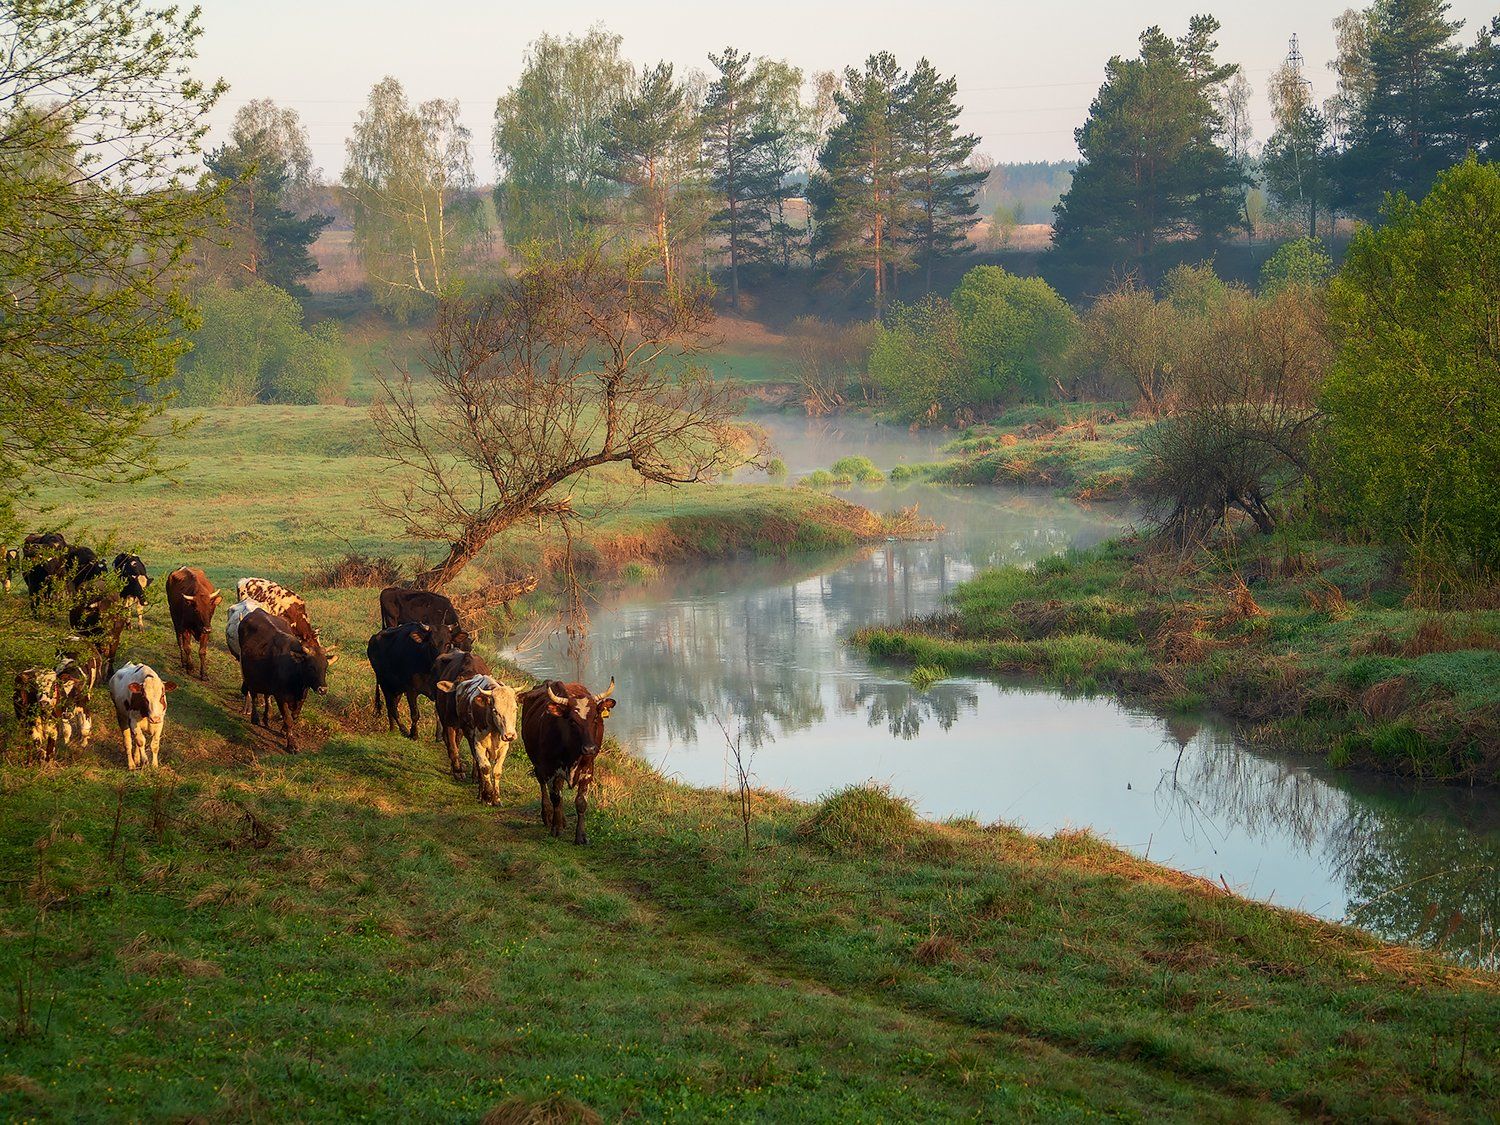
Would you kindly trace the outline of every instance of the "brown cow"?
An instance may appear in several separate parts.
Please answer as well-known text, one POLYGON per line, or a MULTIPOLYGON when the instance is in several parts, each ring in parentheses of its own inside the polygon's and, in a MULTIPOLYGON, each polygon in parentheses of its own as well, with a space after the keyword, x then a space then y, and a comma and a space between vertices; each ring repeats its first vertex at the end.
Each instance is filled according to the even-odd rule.
POLYGON ((556 838, 567 825, 561 805, 561 790, 564 784, 576 789, 575 844, 587 844, 585 821, 588 785, 592 779, 595 760, 603 744, 605 720, 617 703, 612 697, 614 678, 603 696, 596 696, 580 683, 547 682, 520 695, 523 741, 541 790, 542 822, 556 838))
POLYGON ((457 682, 442 680, 435 685, 439 714, 447 715, 443 726, 444 740, 455 776, 462 777, 457 748, 460 733, 467 739, 474 761, 480 801, 490 805, 499 804, 499 780, 510 745, 516 736, 517 696, 513 689, 488 675, 478 674, 457 682))
POLYGON ((206 680, 206 650, 215 610, 222 598, 200 568, 182 566, 167 575, 165 585, 169 611, 178 642, 183 669, 191 672, 190 650, 192 641, 196 638, 199 648, 199 677, 206 680))

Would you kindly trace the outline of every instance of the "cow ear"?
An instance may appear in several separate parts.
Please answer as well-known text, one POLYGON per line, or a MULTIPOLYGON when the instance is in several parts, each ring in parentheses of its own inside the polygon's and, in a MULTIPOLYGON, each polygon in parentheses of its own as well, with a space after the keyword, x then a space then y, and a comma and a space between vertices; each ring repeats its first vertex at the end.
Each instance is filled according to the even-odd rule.
POLYGON ((166 681, 163 685, 164 692, 170 693, 176 690, 178 685, 173 681, 166 681))
POLYGON ((440 680, 435 684, 436 690, 442 693, 450 693, 454 690, 455 684, 449 680, 440 680))
POLYGON ((425 639, 425 634, 419 631, 415 631, 409 635, 409 639, 415 644, 422 644, 426 638, 425 639))
POLYGON ((136 695, 143 693, 143 688, 140 682, 134 681, 128 685, 129 694, 136 695))
POLYGON ((609 717, 610 713, 617 705, 617 701, 612 697, 607 697, 597 702, 601 717, 605 718, 609 717))
POLYGON ((326 658, 328 665, 331 666, 337 662, 338 658, 338 653, 327 654, 326 658))

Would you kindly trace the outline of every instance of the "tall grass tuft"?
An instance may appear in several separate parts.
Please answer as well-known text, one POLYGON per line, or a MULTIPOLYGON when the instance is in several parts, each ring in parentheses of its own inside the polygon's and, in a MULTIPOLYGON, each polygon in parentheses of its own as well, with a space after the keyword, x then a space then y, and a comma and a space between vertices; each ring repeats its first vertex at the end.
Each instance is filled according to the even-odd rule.
POLYGON ((802 833, 837 853, 851 854, 898 849, 914 839, 918 831, 917 819, 909 801, 893 794, 885 784, 867 783, 833 791, 821 801, 813 814, 802 826, 802 833))

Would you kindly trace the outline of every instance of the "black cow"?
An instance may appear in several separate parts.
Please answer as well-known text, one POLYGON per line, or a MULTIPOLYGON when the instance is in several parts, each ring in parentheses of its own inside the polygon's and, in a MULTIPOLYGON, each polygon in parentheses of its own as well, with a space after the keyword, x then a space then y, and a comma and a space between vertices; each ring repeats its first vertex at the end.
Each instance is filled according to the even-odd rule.
POLYGON ((61 533, 52 532, 50 533, 34 533, 26 536, 21 550, 22 557, 27 560, 33 560, 65 554, 69 548, 65 538, 61 533))
POLYGON ((446 596, 432 591, 406 589, 401 587, 387 587, 381 591, 380 600, 382 628, 389 628, 405 623, 420 623, 430 625, 435 633, 439 652, 445 652, 451 647, 467 651, 472 648, 473 636, 464 629, 454 605, 446 596))
POLYGON ((371 636, 367 646, 367 655, 376 678, 375 704, 378 712, 383 692, 389 731, 400 729, 398 710, 400 696, 407 698, 411 721, 410 731, 402 730, 411 740, 418 737, 418 695, 425 695, 435 700, 434 669, 441 652, 436 639, 437 631, 429 624, 410 622, 386 628, 371 636))
POLYGON ((124 605, 135 610, 138 627, 143 625, 147 590, 151 581, 148 571, 140 557, 130 553, 121 553, 116 555, 112 563, 113 570, 122 583, 119 595, 124 605))
POLYGON ((120 637, 126 625, 126 616, 119 598, 110 592, 79 602, 70 611, 69 620, 74 632, 92 643, 105 666, 104 677, 108 679, 114 672, 120 637))
POLYGON ((65 578, 69 594, 75 594, 85 586, 108 574, 108 568, 92 549, 85 546, 71 546, 65 553, 65 578))
POLYGON ((603 744, 605 719, 616 705, 613 695, 614 678, 603 696, 596 696, 580 683, 547 682, 520 695, 522 738, 541 792, 542 822, 556 838, 567 825, 560 801, 563 784, 576 789, 575 844, 586 844, 585 818, 588 786, 592 779, 595 760, 603 744))
POLYGON ((269 727, 269 700, 275 698, 281 715, 288 754, 297 752, 295 726, 309 690, 326 695, 328 666, 336 659, 307 648, 300 639, 280 628, 264 610, 256 610, 245 618, 240 626, 242 693, 252 704, 251 721, 269 727), (264 699, 257 719, 254 703, 255 699, 264 699))
MULTIPOLYGON (((107 573, 107 569, 92 549, 82 546, 68 547, 62 554, 40 554, 35 562, 24 574, 34 614, 39 608, 43 600, 53 595, 60 579, 65 593, 70 597, 76 597, 90 584, 107 573)), ((46 541, 37 545, 38 550, 49 550, 62 539, 60 535, 39 537, 46 541)))

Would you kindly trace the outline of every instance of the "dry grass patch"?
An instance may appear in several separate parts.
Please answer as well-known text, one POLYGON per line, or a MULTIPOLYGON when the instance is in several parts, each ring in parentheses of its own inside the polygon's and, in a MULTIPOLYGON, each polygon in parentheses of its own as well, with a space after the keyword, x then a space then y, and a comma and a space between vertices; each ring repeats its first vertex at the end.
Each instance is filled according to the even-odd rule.
POLYGON ((553 1094, 543 1098, 511 1097, 487 1112, 481 1119, 481 1125, 597 1125, 603 1120, 598 1113, 578 1100, 561 1094, 553 1094))

